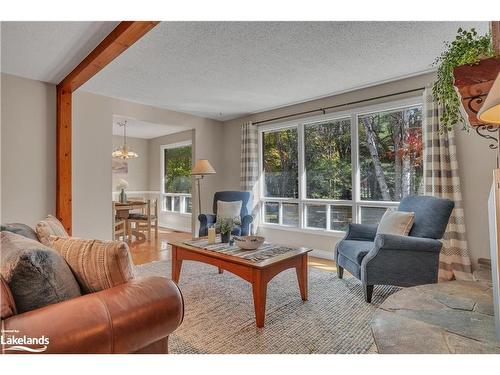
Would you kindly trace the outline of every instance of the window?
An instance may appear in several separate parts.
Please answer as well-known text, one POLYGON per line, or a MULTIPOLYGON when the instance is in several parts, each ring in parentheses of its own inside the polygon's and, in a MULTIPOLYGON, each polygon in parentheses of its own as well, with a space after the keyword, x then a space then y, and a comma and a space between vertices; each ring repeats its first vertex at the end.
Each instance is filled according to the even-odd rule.
POLYGON ((297 129, 285 129, 283 130, 272 131, 263 133, 263 162, 265 181, 265 197, 277 197, 298 198, 298 148, 297 129))
POLYGON ((328 231, 345 231, 351 222, 377 224, 387 208, 396 206, 404 196, 421 194, 423 185, 422 142, 422 106, 420 97, 401 101, 351 110, 283 124, 261 127, 259 143, 261 152, 263 218, 264 224, 328 231))
POLYGON ((365 114, 358 117, 359 144, 360 162, 359 166, 361 175, 360 188, 361 199, 374 201, 398 201, 405 196, 418 194, 423 175, 422 162, 422 110, 420 106, 395 110, 365 114))
POLYGON ((191 142, 162 146, 162 171, 163 175, 162 190, 162 210, 177 213, 191 213, 191 179, 192 157, 192 151, 191 142))

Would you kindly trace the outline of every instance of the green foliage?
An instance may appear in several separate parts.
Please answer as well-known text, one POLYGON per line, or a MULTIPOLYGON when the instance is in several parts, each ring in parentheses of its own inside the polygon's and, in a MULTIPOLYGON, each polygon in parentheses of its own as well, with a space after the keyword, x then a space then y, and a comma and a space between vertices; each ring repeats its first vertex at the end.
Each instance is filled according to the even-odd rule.
MULTIPOLYGON (((390 200, 397 201, 406 196, 420 193, 423 173, 422 162, 422 106, 416 106, 396 110, 367 114, 359 117, 359 143, 361 179, 361 198, 365 200, 390 200), (377 151, 373 156, 369 148, 365 119, 369 123, 374 134, 373 147, 377 151), (375 164, 381 165, 382 178, 375 173, 375 164), (387 187, 382 193, 380 185, 387 187)), ((306 198, 313 199, 352 200, 351 125, 349 118, 309 124, 304 126, 304 158, 306 177, 306 198)), ((295 128, 267 132, 263 134, 263 148, 266 197, 297 197, 298 177, 297 132, 295 128)), ((266 206, 266 222, 279 223, 279 204, 270 202, 266 206)), ((287 212, 285 216, 290 219, 294 215, 287 212)))
POLYGON ((461 65, 478 63, 481 59, 493 57, 494 53, 490 34, 479 36, 474 28, 469 31, 458 28, 456 39, 450 43, 445 41, 445 51, 435 60, 434 65, 438 65, 438 77, 432 88, 433 95, 438 102, 443 108, 440 119, 442 126, 441 132, 451 130, 457 124, 462 124, 465 130, 467 125, 460 112, 460 99, 453 85, 453 69, 461 65))
POLYGON ((391 201, 399 201, 405 196, 418 194, 423 180, 422 151, 422 107, 418 106, 399 110, 369 114, 360 117, 359 132, 360 173, 361 181, 360 191, 361 199, 377 201, 384 200, 379 181, 375 173, 374 161, 380 162, 383 172, 384 179, 388 189, 387 193, 391 201), (378 160, 372 156, 369 149, 366 125, 363 125, 365 120, 370 123, 374 131, 378 160))
POLYGON ((306 126, 304 134, 305 152, 305 163, 307 178, 307 198, 318 199, 340 199, 351 200, 351 140, 350 119, 342 119, 316 124, 306 126))
POLYGON ((191 174, 192 154, 192 150, 191 146, 184 146, 170 149, 165 149, 164 158, 165 172, 165 192, 172 193, 191 193, 191 174))
POLYGON ((265 195, 269 197, 298 197, 298 138, 297 129, 286 129, 278 131, 264 132, 263 139, 264 148, 263 157, 265 176, 265 184, 266 190, 265 195))
POLYGON ((231 218, 222 218, 218 220, 217 221, 216 226, 219 230, 221 234, 226 234, 231 232, 235 226, 236 225, 241 225, 241 222, 239 218, 229 219, 231 218))

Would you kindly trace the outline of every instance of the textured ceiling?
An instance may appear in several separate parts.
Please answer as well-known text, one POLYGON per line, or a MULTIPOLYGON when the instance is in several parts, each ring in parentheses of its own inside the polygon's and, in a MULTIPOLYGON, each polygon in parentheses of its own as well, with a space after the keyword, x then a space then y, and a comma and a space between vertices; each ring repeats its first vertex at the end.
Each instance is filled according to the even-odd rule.
MULTIPOLYGON (((453 39, 458 27, 476 27, 482 34, 488 30, 488 22, 162 22, 81 88, 86 91, 221 120, 225 120, 261 111, 428 71, 434 59, 443 50, 443 41, 453 39)), ((76 35, 76 28, 64 22, 61 26, 29 23, 27 27, 2 25, 2 71, 52 82, 66 64, 78 51, 89 44, 89 35, 76 35)), ((96 32, 103 24, 78 23, 96 32)))
POLYGON ((127 137, 150 139, 187 130, 185 126, 167 125, 148 122, 132 118, 117 115, 113 115, 113 134, 116 135, 123 136, 123 128, 117 124, 126 121, 127 131, 127 137))
POLYGON ((57 84, 83 60, 116 26, 118 22, 1 22, 1 71, 23 77, 57 84))

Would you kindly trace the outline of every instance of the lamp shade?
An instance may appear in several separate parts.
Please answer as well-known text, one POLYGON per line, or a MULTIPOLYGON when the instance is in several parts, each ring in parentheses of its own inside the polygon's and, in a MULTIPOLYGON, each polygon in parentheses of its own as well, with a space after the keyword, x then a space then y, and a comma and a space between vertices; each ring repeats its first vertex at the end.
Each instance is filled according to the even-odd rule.
POLYGON ((198 159, 195 164, 192 170, 192 175, 200 175, 215 174, 216 172, 207 159, 198 159))
POLYGON ((479 111, 477 117, 483 122, 491 124, 500 124, 500 73, 496 79, 483 105, 479 111))

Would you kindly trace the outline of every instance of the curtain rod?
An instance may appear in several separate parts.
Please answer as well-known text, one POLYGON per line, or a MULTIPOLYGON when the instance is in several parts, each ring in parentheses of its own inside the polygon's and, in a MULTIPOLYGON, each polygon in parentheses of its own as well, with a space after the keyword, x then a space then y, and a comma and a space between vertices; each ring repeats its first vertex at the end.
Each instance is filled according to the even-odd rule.
POLYGON ((379 96, 361 100, 349 102, 345 103, 316 109, 307 111, 299 112, 293 114, 276 117, 269 119, 258 121, 251 123, 254 125, 258 125, 266 123, 284 119, 313 113, 321 111, 324 114, 326 114, 326 110, 330 110, 336 108, 357 104, 361 103, 390 97, 405 94, 419 91, 423 91, 426 87, 422 87, 414 89, 379 96))

